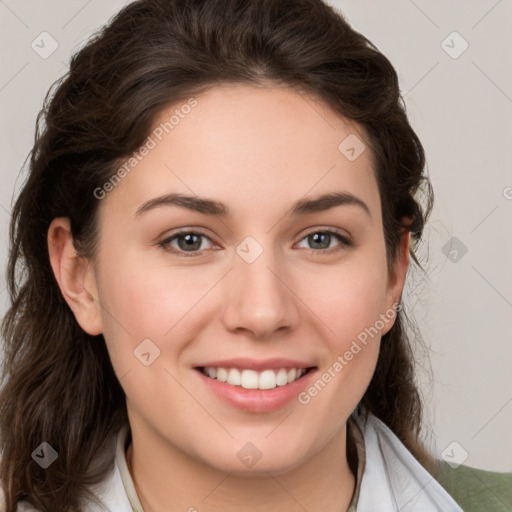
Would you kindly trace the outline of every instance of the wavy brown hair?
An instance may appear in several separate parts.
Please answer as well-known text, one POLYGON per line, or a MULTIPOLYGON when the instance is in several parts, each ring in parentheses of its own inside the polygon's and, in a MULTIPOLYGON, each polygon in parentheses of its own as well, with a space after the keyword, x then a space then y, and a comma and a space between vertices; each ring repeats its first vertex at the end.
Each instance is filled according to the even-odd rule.
MULTIPOLYGON (((90 498, 87 486, 100 481, 111 467, 114 455, 109 448, 112 437, 128 421, 124 393, 114 373, 102 334, 94 337, 83 332, 62 296, 50 266, 47 241, 48 226, 55 217, 69 217, 75 245, 86 258, 94 255, 99 200, 92 193, 114 174, 120 162, 139 148, 149 133, 156 115, 165 107, 220 84, 235 83, 284 85, 318 98, 336 112, 358 123, 365 131, 375 159, 389 268, 395 260, 404 228, 419 240, 434 200, 426 173, 423 147, 407 119, 396 72, 386 57, 365 37, 351 28, 341 14, 320 0, 138 0, 127 5, 72 58, 68 73, 51 87, 38 118, 34 148, 30 154, 28 176, 13 207, 8 268, 8 287, 12 303, 2 323, 4 357, 0 401, 0 477, 5 495, 6 512, 15 512, 18 501, 27 500, 42 511, 80 511, 85 498, 90 498), (30 455, 45 440, 60 454, 48 469, 42 469, 30 455), (424 205, 416 198, 418 190, 424 190, 424 205)), ((419 439, 422 406, 415 380, 413 357, 401 310, 392 328, 383 338, 376 371, 362 401, 367 411, 382 419, 420 460, 426 460, 419 439)), ((412 259, 419 264, 411 248, 412 259)))

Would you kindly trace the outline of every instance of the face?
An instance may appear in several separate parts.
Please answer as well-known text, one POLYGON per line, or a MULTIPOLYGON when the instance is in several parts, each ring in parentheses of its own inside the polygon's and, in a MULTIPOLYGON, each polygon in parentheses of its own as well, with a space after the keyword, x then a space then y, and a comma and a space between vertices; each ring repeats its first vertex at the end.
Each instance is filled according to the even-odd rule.
POLYGON ((76 315, 84 330, 103 333, 115 371, 125 391, 132 430, 143 432, 211 467, 238 472, 250 471, 247 456, 262 456, 253 471, 286 472, 326 449, 345 430, 345 422, 362 397, 375 369, 381 337, 393 326, 392 307, 401 294, 407 261, 403 261, 388 271, 379 195, 371 152, 361 127, 340 117, 318 100, 280 87, 218 86, 187 101, 161 112, 145 147, 116 186, 100 201, 98 253, 90 267, 90 291, 96 300, 94 318, 76 315))

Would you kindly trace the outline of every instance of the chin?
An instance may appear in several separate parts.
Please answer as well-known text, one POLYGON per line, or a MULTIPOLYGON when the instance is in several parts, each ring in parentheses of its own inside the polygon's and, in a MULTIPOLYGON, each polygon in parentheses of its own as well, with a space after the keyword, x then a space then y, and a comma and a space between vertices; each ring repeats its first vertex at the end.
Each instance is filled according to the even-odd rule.
POLYGON ((304 445, 292 446, 288 444, 284 453, 282 450, 285 443, 280 443, 281 449, 278 449, 274 446, 263 446, 263 442, 259 443, 259 449, 257 440, 255 443, 234 443, 236 446, 226 446, 224 450, 219 453, 211 454, 201 459, 204 463, 217 470, 241 477, 268 477, 269 473, 275 475, 288 473, 300 466, 304 459, 304 445))

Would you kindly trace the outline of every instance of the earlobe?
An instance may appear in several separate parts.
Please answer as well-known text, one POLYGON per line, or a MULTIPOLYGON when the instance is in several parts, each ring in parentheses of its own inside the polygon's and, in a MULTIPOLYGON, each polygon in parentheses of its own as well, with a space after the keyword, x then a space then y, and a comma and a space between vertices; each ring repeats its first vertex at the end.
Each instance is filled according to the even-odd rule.
POLYGON ((68 305, 73 312, 78 323, 84 331, 91 335, 97 335, 102 333, 101 319, 96 280, 91 261, 84 258, 79 257, 74 246, 69 219, 63 217, 54 219, 50 225, 47 238, 50 261, 53 272, 62 294, 68 305))

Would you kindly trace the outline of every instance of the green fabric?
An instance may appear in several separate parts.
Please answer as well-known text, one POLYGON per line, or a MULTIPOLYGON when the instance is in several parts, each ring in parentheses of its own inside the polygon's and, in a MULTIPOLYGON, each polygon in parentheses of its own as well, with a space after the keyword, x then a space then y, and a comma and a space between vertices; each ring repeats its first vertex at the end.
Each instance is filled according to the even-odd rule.
POLYGON ((512 512, 512 473, 501 473, 481 470, 467 466, 460 466, 455 469, 444 461, 439 463, 439 471, 434 475, 436 479, 462 508, 466 512, 512 512))

